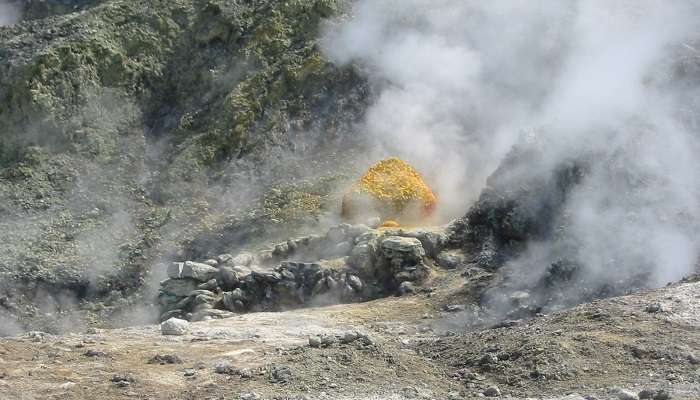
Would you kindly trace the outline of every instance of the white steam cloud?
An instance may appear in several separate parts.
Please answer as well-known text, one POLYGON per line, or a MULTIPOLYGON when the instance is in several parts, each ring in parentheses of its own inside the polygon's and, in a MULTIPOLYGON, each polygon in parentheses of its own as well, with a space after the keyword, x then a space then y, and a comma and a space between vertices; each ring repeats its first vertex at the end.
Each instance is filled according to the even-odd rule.
MULTIPOLYGON (((572 243, 569 256, 584 264, 588 279, 609 282, 645 270, 648 284, 657 286, 690 273, 697 261, 700 187, 700 148, 697 119, 700 96, 700 54, 695 43, 700 37, 696 22, 700 12, 697 2, 638 0, 527 1, 363 0, 356 2, 347 18, 329 23, 322 41, 327 57, 339 64, 355 63, 367 73, 376 88, 376 99, 365 117, 364 128, 377 149, 376 156, 397 155, 416 165, 436 188, 445 218, 463 214, 484 186, 485 180, 517 141, 531 139, 547 143, 546 159, 535 164, 552 167, 580 154, 595 154, 597 158, 583 181, 567 200, 565 217, 572 243), (677 76, 683 63, 697 75, 691 79, 677 76)), ((554 251, 545 244, 532 244, 529 252, 516 262, 536 265, 533 276, 548 266, 554 251)), ((542 171, 518 171, 517 177, 542 171)))
POLYGON ((12 1, 4 0, 0 0, 0 26, 11 25, 17 22, 21 19, 21 8, 16 2, 12 1))

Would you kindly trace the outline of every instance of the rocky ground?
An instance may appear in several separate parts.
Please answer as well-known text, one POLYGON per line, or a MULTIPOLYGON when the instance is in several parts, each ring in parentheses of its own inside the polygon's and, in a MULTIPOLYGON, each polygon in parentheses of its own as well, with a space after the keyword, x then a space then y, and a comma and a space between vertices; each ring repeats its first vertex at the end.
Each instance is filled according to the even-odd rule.
POLYGON ((472 311, 466 294, 479 285, 479 276, 465 277, 462 269, 435 272, 425 286, 433 290, 404 297, 390 297, 367 302, 276 312, 256 312, 223 319, 188 323, 186 334, 163 336, 158 325, 112 330, 97 330, 56 336, 34 332, 0 341, 0 392, 4 399, 134 398, 139 399, 258 399, 276 398, 381 399, 449 399, 476 398, 488 395, 517 398, 622 399, 649 398, 697 399, 700 395, 700 361, 697 355, 700 344, 700 282, 687 282, 652 291, 592 302, 569 310, 479 329, 479 314, 472 311))

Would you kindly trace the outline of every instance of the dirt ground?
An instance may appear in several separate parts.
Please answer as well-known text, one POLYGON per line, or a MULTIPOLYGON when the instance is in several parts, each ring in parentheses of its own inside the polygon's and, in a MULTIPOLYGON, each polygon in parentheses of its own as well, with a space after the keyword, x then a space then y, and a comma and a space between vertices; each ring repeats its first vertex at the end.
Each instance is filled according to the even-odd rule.
POLYGON ((466 300, 464 286, 478 283, 479 277, 463 278, 458 271, 438 273, 432 283, 434 290, 406 297, 393 297, 370 302, 269 313, 252 313, 227 319, 190 323, 190 333, 183 336, 162 336, 158 325, 54 336, 36 333, 0 340, 0 399, 8 399, 328 399, 454 399, 482 397, 487 387, 498 386, 502 397, 560 398, 575 393, 597 399, 616 398, 612 391, 618 387, 637 393, 645 389, 667 391, 673 399, 700 399, 700 305, 700 282, 684 283, 654 291, 600 301, 500 328, 473 330, 466 328, 472 315, 469 311, 446 312, 444 306, 466 300), (342 335, 356 330, 368 338, 344 344, 339 342, 318 349, 309 346, 309 335, 342 335), (177 356, 182 363, 149 363, 153 356, 177 356))

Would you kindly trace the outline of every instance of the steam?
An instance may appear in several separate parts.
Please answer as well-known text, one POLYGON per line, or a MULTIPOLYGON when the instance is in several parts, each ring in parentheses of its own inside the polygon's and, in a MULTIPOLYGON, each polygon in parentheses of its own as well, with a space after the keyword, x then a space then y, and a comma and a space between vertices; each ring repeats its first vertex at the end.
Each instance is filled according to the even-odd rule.
POLYGON ((328 56, 338 64, 355 63, 367 73, 378 93, 363 126, 379 155, 393 154, 405 158, 423 172, 439 194, 444 218, 462 215, 485 185, 485 181, 516 142, 546 143, 543 158, 512 174, 521 178, 547 174, 566 161, 589 155, 591 168, 567 200, 562 225, 566 226, 565 239, 554 243, 531 243, 524 255, 510 264, 514 268, 526 269, 529 279, 536 281, 553 261, 564 256, 583 265, 578 277, 597 286, 643 274, 646 285, 659 286, 692 272, 697 261, 700 182, 700 145, 696 127, 699 82, 677 75, 682 62, 694 67, 699 62, 693 40, 700 37, 694 25, 700 10, 692 1, 542 1, 380 1, 362 0, 355 4, 348 19, 328 24, 322 43, 328 56))
POLYGON ((12 25, 17 22, 21 19, 21 8, 16 2, 7 0, 0 0, 0 26, 12 25))

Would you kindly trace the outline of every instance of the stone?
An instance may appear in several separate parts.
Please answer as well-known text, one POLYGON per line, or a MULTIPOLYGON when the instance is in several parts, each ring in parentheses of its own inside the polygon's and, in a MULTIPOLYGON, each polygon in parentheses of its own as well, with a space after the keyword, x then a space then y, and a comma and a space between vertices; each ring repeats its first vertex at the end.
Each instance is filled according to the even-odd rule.
POLYGON ((663 311, 663 307, 661 303, 656 302, 654 303, 649 304, 645 307, 645 311, 648 313, 658 313, 663 311))
POLYGON ((340 341, 345 344, 351 343, 361 338, 362 336, 359 332, 355 331, 347 331, 343 336, 340 341))
POLYGON ((184 376, 187 377, 192 377, 196 375, 196 371, 193 369, 189 368, 184 370, 184 376))
POLYGON ((639 397, 634 393, 630 391, 624 389, 618 388, 614 388, 611 392, 617 399, 622 400, 639 400, 639 397))
POLYGON ((647 389, 643 389, 645 390, 641 390, 638 394, 639 399, 643 400, 646 399, 653 399, 656 394, 656 392, 655 390, 647 389))
POLYGON ((189 279, 169 279, 161 283, 160 290, 165 293, 173 296, 182 297, 188 296, 189 293, 196 289, 198 284, 196 281, 189 279))
POLYGON ((407 281, 403 281, 399 286, 398 291, 399 295, 403 296, 406 295, 411 294, 415 292, 415 285, 411 282, 407 281))
POLYGON ((203 264, 206 264, 213 267, 217 267, 219 263, 218 262, 216 259, 209 259, 204 261, 203 260, 203 264))
POLYGON ((291 371, 288 366, 280 365, 273 365, 270 372, 270 380, 274 383, 285 383, 290 381, 292 376, 291 371))
POLYGON ((444 269, 455 269, 464 263, 464 257, 462 254, 455 251, 442 251, 437 255, 436 259, 438 266, 444 269))
POLYGON ((240 282, 239 277, 235 270, 231 267, 224 266, 219 268, 218 274, 216 279, 218 284, 224 289, 233 289, 237 287, 240 282))
POLYGON ((672 398, 670 394, 665 390, 661 390, 657 391, 653 399, 654 400, 669 400, 672 398))
POLYGON ((220 266, 223 265, 232 264, 233 256, 230 254, 222 254, 216 257, 217 261, 220 266))
POLYGON ((362 281, 358 276, 354 275, 348 275, 346 279, 347 284, 356 292, 362 292, 364 286, 362 281))
POLYGON ((371 277, 373 274, 374 255, 376 247, 372 242, 360 242, 351 251, 348 261, 349 265, 357 271, 361 275, 365 277, 371 277))
POLYGON ((218 288, 218 284, 216 279, 212 279, 208 281, 201 284, 197 286, 197 289, 204 290, 212 291, 217 289, 218 288))
POLYGON ((182 272, 184 265, 184 263, 180 262, 174 262, 167 266, 167 276, 172 279, 181 279, 182 277, 182 272))
POLYGON ((186 335, 189 331, 189 322, 185 320, 176 318, 171 318, 160 324, 161 330, 162 335, 186 335))
POLYGON ((149 359, 148 364, 157 364, 161 365, 172 364, 182 364, 183 360, 179 356, 171 354, 159 354, 149 359))
POLYGON ((74 382, 67 382, 60 385, 59 388, 63 390, 69 390, 73 389, 76 385, 74 382))
POLYGON ((321 344, 325 347, 331 346, 331 345, 335 344, 337 340, 335 336, 328 334, 321 336, 321 344))
POLYGON ((697 365, 700 364, 700 361, 694 353, 689 353, 686 357, 689 363, 693 365, 697 365))
POLYGON ((313 348, 317 348, 321 347, 322 342, 320 337, 313 335, 308 337, 309 346, 313 348))
POLYGON ((225 308, 230 311, 242 311, 241 305, 243 305, 246 298, 245 292, 242 289, 238 288, 232 291, 223 293, 223 303, 225 308))
POLYGON ((252 254, 248 252, 242 252, 232 258, 231 263, 235 266, 239 266, 248 267, 253 264, 254 258, 253 254, 252 254))
POLYGON ((445 305, 444 308, 445 311, 450 312, 458 312, 463 311, 466 309, 465 305, 445 305))
POLYGON ((381 241, 381 248, 386 251, 404 253, 422 257, 426 254, 420 241, 415 238, 396 236, 390 236, 381 241))
POLYGON ((235 368, 234 368, 232 363, 228 360, 219 360, 215 365, 215 372, 219 374, 232 374, 235 372, 235 368))
POLYGON ((182 278, 188 278, 193 279, 200 282, 206 282, 212 279, 215 279, 218 273, 218 269, 206 264, 189 261, 185 261, 182 271, 182 278))
POLYGON ((491 386, 482 392, 483 396, 490 397, 500 397, 501 395, 500 389, 496 386, 491 386))

